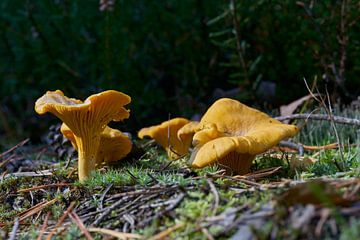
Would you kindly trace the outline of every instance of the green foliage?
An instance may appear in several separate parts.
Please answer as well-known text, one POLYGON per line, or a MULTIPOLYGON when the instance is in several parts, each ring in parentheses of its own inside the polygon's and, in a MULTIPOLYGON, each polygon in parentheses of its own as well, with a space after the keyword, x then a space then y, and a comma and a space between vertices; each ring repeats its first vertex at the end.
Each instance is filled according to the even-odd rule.
MULTIPOLYGON (((113 11, 99 11, 99 0, 62 1, 46 0, 25 2, 5 0, 0 3, 0 25, 2 29, 0 37, 4 47, 0 47, 0 94, 5 114, 26 121, 25 125, 29 127, 38 120, 34 119, 33 102, 47 90, 62 89, 67 96, 83 99, 93 93, 110 88, 122 91, 134 97, 131 105, 132 117, 131 126, 141 124, 151 124, 167 118, 168 114, 179 115, 179 96, 190 94, 199 98, 204 96, 212 81, 217 79, 216 69, 208 69, 208 63, 213 53, 207 39, 207 27, 202 23, 205 16, 217 15, 218 1, 212 0, 204 2, 187 0, 183 1, 170 0, 160 3, 156 1, 117 1, 113 11)), ((39 123, 36 128, 45 128, 46 124, 39 123)))
MULTIPOLYGON (((112 88, 122 91, 132 96, 131 111, 131 120, 127 121, 127 130, 134 131, 143 126, 157 123, 168 118, 169 113, 173 116, 190 116, 212 102, 211 94, 215 88, 227 89, 235 84, 242 89, 240 98, 246 101, 254 98, 254 94, 263 80, 276 83, 277 93, 272 101, 278 103, 292 99, 305 93, 302 77, 310 79, 316 75, 321 76, 325 71, 321 59, 341 58, 337 37, 340 18, 341 1, 319 1, 313 7, 314 19, 309 18, 297 1, 269 1, 263 0, 253 1, 235 0, 236 7, 229 6, 230 1, 205 0, 194 1, 190 0, 142 1, 117 0, 113 11, 99 11, 99 0, 81 0, 77 1, 57 0, 24 1, 18 0, 2 0, 0 6, 0 45, 0 134, 4 132, 9 136, 30 132, 35 137, 48 127, 48 118, 39 119, 33 111, 34 101, 47 90, 61 89, 69 96, 83 99, 93 93, 112 88), (314 24, 320 26, 322 36, 314 24), (234 28, 234 15, 238 25, 234 28), (323 42, 329 43, 324 49, 323 42), (300 91, 287 91, 294 88, 300 91), (244 64, 239 57, 239 52, 243 59, 244 64)), ((346 33, 349 38, 347 45, 346 84, 351 93, 358 94, 359 56, 359 45, 356 41, 359 37, 358 25, 352 22, 359 12, 354 1, 349 1, 347 15, 349 26, 346 33)))
POLYGON ((340 33, 342 1, 321 1, 317 2, 307 1, 277 0, 273 1, 261 0, 256 1, 236 0, 230 1, 230 5, 224 7, 224 12, 207 22, 212 32, 210 36, 213 43, 222 49, 219 59, 220 65, 228 69, 227 76, 233 84, 240 86, 243 90, 240 98, 247 100, 253 96, 262 81, 270 81, 276 83, 276 95, 270 100, 274 103, 286 101, 290 98, 301 96, 306 92, 303 82, 303 77, 310 78, 326 74, 326 81, 321 82, 320 86, 324 88, 325 84, 336 85, 335 74, 328 68, 332 63, 338 71, 343 71, 345 75, 347 91, 354 94, 359 94, 353 87, 357 84, 355 75, 359 75, 358 61, 360 52, 358 41, 359 37, 358 27, 354 26, 358 13, 357 1, 347 1, 344 16, 347 26, 344 33, 340 33), (345 52, 341 50, 341 44, 338 40, 343 37, 348 38, 345 52), (344 52, 346 56, 345 66, 341 70, 340 59, 344 52), (296 89, 296 91, 289 91, 289 89, 296 89))

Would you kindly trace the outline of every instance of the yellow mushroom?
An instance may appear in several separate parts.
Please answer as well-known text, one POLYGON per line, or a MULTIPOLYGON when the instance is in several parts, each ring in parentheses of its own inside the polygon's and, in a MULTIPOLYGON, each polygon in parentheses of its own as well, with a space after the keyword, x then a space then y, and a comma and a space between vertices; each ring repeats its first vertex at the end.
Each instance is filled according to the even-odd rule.
MULTIPOLYGON (((96 165, 99 166, 103 163, 107 163, 119 160, 125 157, 130 152, 132 147, 132 143, 128 136, 116 129, 113 129, 107 126, 100 135, 100 143, 96 157, 96 165)), ((75 139, 74 134, 67 125, 63 123, 60 130, 65 137, 70 140, 74 148, 78 150, 75 139)))
POLYGON ((159 125, 153 126, 147 128, 143 128, 138 132, 138 136, 141 140, 146 136, 152 138, 165 149, 169 158, 173 160, 188 153, 192 138, 193 133, 187 134, 183 134, 181 139, 177 137, 177 131, 186 124, 188 124, 190 121, 184 118, 175 118, 164 122, 159 125))
POLYGON ((298 132, 298 128, 293 125, 284 124, 255 109, 249 107, 235 100, 223 98, 215 102, 207 111, 199 123, 190 123, 186 125, 178 131, 178 137, 181 138, 183 134, 194 133, 193 140, 194 149, 190 159, 193 167, 201 168, 216 162, 229 168, 235 173, 242 174, 249 172, 252 161, 256 155, 264 152, 277 144, 283 139, 292 137, 298 132))
POLYGON ((110 90, 100 93, 92 95, 83 102, 82 101, 64 96, 63 92, 59 90, 54 91, 49 91, 37 100, 35 104, 35 111, 40 114, 45 114, 46 112, 50 112, 59 118, 70 128, 74 135, 74 139, 78 150, 78 164, 79 180, 82 181, 89 177, 90 173, 95 169, 96 158, 100 142, 100 135, 110 121, 120 121, 129 117, 129 111, 122 106, 130 103, 131 99, 128 95, 122 93, 114 90, 110 90))

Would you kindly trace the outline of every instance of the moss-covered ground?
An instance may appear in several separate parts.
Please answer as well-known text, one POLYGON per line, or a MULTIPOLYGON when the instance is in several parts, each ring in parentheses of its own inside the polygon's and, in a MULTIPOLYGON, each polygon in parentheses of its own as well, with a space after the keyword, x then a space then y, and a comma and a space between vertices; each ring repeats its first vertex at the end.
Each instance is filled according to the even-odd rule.
MULTIPOLYGON (((188 166, 188 155, 174 162, 169 162, 163 150, 154 144, 146 145, 142 142, 135 143, 145 152, 139 157, 133 157, 113 165, 101 168, 88 180, 83 183, 77 182, 76 159, 67 164, 67 159, 58 157, 49 146, 32 146, 29 142, 5 154, 0 159, 2 174, 0 184, 0 237, 6 239, 14 237, 18 239, 101 239, 116 234, 119 238, 168 239, 360 239, 360 136, 359 129, 353 126, 336 124, 343 148, 325 149, 306 151, 302 157, 295 150, 275 148, 257 157, 252 167, 252 172, 245 176, 227 176, 220 167, 212 166, 201 169, 193 169, 188 166), (20 166, 16 166, 16 161, 29 162, 20 166), (11 163, 17 171, 11 175, 11 163), (111 234, 103 232, 107 230, 114 230, 111 234), (123 235, 129 233, 135 235, 123 235)), ((327 145, 338 141, 328 121, 309 121, 293 141, 314 146, 327 145)), ((349 112, 342 112, 338 114, 359 119, 360 115, 356 110, 349 112)))

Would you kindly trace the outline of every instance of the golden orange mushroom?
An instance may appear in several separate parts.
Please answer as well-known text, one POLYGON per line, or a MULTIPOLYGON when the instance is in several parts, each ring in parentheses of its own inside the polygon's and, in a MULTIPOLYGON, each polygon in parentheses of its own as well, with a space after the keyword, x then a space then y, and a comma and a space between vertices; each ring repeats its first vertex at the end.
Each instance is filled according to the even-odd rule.
MULTIPOLYGON (((107 163, 119 160, 125 157, 130 152, 132 147, 132 143, 128 136, 117 129, 113 129, 107 126, 100 135, 100 143, 96 157, 96 163, 99 167, 103 163, 107 163)), ((65 137, 70 140, 74 148, 78 150, 75 139, 74 134, 67 125, 63 123, 60 130, 65 137)))
POLYGON ((227 98, 223 98, 216 101, 206 112, 199 123, 189 123, 177 132, 180 139, 185 134, 194 133, 193 140, 194 148, 190 160, 193 167, 201 168, 216 162, 229 168, 235 173, 242 174, 249 172, 252 161, 256 155, 264 152, 277 144, 283 139, 292 137, 298 132, 298 128, 293 125, 284 124, 255 109, 249 107, 235 100, 227 98))
POLYGON ((183 134, 180 140, 177 136, 177 131, 186 124, 188 124, 190 121, 184 118, 175 118, 164 122, 159 125, 143 128, 138 132, 138 136, 141 140, 146 136, 152 138, 165 149, 169 158, 173 160, 188 153, 192 138, 193 133, 187 134, 183 134))
POLYGON ((129 111, 122 106, 130 103, 131 99, 128 95, 114 90, 110 90, 92 95, 83 102, 73 98, 65 97, 62 91, 57 90, 55 91, 49 91, 37 100, 35 104, 35 111, 40 114, 45 114, 46 112, 50 112, 59 118, 70 128, 74 135, 74 139, 78 150, 78 164, 79 180, 82 181, 89 177, 90 173, 95 169, 96 158, 100 142, 100 135, 110 121, 120 121, 129 117, 129 111))

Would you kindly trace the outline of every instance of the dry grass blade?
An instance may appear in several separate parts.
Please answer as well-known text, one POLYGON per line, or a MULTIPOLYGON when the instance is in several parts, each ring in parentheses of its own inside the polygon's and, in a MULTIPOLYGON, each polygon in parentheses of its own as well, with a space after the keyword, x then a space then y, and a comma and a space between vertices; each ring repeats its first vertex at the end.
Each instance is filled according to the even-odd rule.
POLYGON ((50 216, 51 212, 48 212, 45 218, 44 222, 42 226, 38 237, 37 240, 41 240, 46 228, 48 224, 48 220, 50 216))
POLYGON ((266 177, 271 175, 277 172, 283 168, 280 165, 279 167, 275 167, 264 169, 251 173, 241 176, 236 176, 234 177, 240 178, 253 179, 257 179, 266 177))
POLYGON ((329 115, 323 114, 292 114, 294 115, 276 117, 274 118, 280 121, 290 120, 295 119, 317 120, 332 121, 339 124, 346 124, 351 125, 360 126, 360 120, 358 119, 354 119, 343 117, 338 116, 334 116, 330 117, 329 115))
POLYGON ((337 143, 333 143, 329 144, 321 146, 315 146, 303 145, 304 149, 309 151, 322 150, 336 149, 339 148, 339 144, 337 143))
POLYGON ((46 240, 51 240, 52 237, 55 233, 58 227, 60 227, 65 219, 68 215, 73 209, 75 205, 75 202, 71 202, 71 203, 67 209, 64 213, 59 219, 54 228, 47 237, 46 240))
POLYGON ((69 215, 72 220, 79 228, 83 233, 85 235, 86 239, 90 240, 94 240, 93 239, 89 232, 86 228, 85 226, 79 217, 75 212, 70 212, 69 215))
POLYGON ((30 172, 20 172, 14 173, 3 175, 0 177, 0 181, 1 180, 11 177, 35 177, 48 176, 53 175, 53 170, 40 170, 42 171, 30 172))
POLYGON ((215 239, 208 230, 209 229, 203 228, 201 228, 201 230, 208 240, 215 240, 215 239))
POLYGON ((22 221, 31 216, 37 213, 42 210, 46 207, 51 205, 58 201, 56 198, 49 201, 44 201, 26 210, 18 215, 20 221, 22 221))
POLYGON ((59 187, 65 187, 71 185, 67 183, 55 183, 53 184, 44 185, 36 186, 31 188, 23 189, 18 190, 17 193, 29 192, 31 191, 38 190, 46 188, 59 187))
POLYGON ((102 228, 88 228, 89 233, 90 232, 93 232, 105 234, 109 235, 113 237, 115 237, 119 239, 125 239, 123 240, 130 239, 144 239, 144 237, 138 234, 127 233, 119 232, 113 230, 102 228))
POLYGON ((19 218, 16 218, 14 224, 14 225, 10 234, 9 239, 10 240, 15 240, 16 238, 16 233, 18 229, 19 225, 19 218))
POLYGON ((18 148, 26 144, 30 139, 28 138, 24 140, 8 150, 0 154, 0 159, 3 158, 3 157, 11 152, 12 152, 18 148))
POLYGON ((148 239, 151 240, 160 240, 164 239, 168 236, 173 232, 178 229, 183 227, 185 225, 181 223, 182 224, 177 224, 159 233, 155 235, 148 239))
POLYGON ((222 178, 229 179, 235 181, 241 182, 247 185, 257 187, 263 186, 262 185, 253 181, 249 180, 246 179, 246 177, 239 175, 237 175, 233 177, 228 176, 224 175, 212 174, 208 174, 208 176, 213 178, 217 178, 224 179, 222 178))
POLYGON ((212 211, 213 211, 213 215, 215 215, 219 206, 220 198, 216 188, 214 184, 211 179, 206 179, 207 182, 210 188, 210 189, 214 196, 214 205, 212 211))

